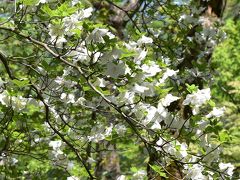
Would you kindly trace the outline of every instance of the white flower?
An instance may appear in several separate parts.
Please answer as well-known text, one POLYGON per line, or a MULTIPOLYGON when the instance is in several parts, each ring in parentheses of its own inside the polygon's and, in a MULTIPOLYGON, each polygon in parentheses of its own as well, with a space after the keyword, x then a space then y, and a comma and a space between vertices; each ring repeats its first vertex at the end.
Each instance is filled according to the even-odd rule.
POLYGON ((60 155, 64 154, 63 153, 60 148, 62 144, 62 141, 60 140, 56 140, 58 141, 51 141, 49 142, 49 146, 53 148, 53 151, 52 152, 56 158, 60 155))
POLYGON ((49 35, 50 35, 52 40, 59 36, 63 36, 64 34, 64 27, 60 24, 49 24, 48 27, 49 31, 49 35))
POLYGON ((73 169, 74 165, 73 161, 69 161, 67 165, 67 170, 69 170, 73 169))
POLYGON ((165 142, 166 141, 161 138, 159 138, 159 139, 156 143, 157 146, 155 146, 156 151, 157 150, 161 150, 160 146, 162 146, 165 142))
POLYGON ((49 24, 48 29, 49 27, 49 35, 51 36, 50 40, 52 44, 56 45, 56 47, 62 47, 62 44, 68 41, 64 38, 64 28, 61 24, 57 24, 53 25, 54 24, 49 24))
POLYGON ((26 98, 21 97, 23 96, 14 97, 14 95, 11 99, 13 109, 20 110, 21 110, 26 106, 28 99, 26 98))
POLYGON ((151 44, 153 41, 153 39, 149 37, 147 37, 143 35, 137 42, 138 45, 147 44, 151 44))
POLYGON ((113 128, 113 124, 110 124, 110 126, 106 128, 105 132, 105 136, 109 136, 112 132, 113 128))
POLYGON ((90 7, 89 8, 82 10, 79 11, 78 15, 80 19, 82 19, 90 17, 92 15, 93 9, 94 8, 90 7))
POLYGON ((57 47, 61 48, 63 45, 63 43, 66 43, 68 41, 62 36, 57 37, 55 39, 55 37, 52 39, 51 40, 52 43, 57 47))
POLYGON ((164 118, 165 121, 165 119, 169 119, 169 113, 165 107, 163 106, 161 102, 159 102, 158 105, 157 110, 158 112, 161 116, 161 122, 164 118))
POLYGON ((136 50, 137 44, 137 43, 133 41, 129 41, 129 42, 124 44, 127 49, 130 50, 136 50))
POLYGON ((88 140, 94 142, 98 142, 104 139, 105 138, 104 134, 98 133, 95 134, 91 136, 88 136, 88 140))
POLYGON ((60 148, 62 144, 62 141, 60 140, 56 140, 58 141, 51 141, 49 142, 49 146, 53 148, 53 150, 56 150, 60 148))
POLYGON ((210 89, 208 88, 206 89, 198 90, 197 92, 190 94, 188 94, 186 98, 183 102, 183 105, 186 105, 191 104, 196 106, 200 106, 206 102, 208 99, 209 101, 211 97, 210 93, 210 89))
POLYGON ((71 94, 62 93, 60 99, 64 101, 64 102, 68 104, 69 103, 75 103, 75 98, 74 94, 69 93, 71 94))
POLYGON ((157 85, 153 82, 144 82, 141 84, 149 89, 145 91, 144 91, 143 95, 145 96, 149 96, 152 97, 156 94, 155 91, 155 85, 157 85))
POLYGON ((79 180, 79 178, 75 176, 71 176, 66 178, 68 179, 66 180, 79 180))
POLYGON ((118 125, 115 125, 115 129, 117 133, 117 134, 122 135, 126 132, 127 129, 126 129, 125 125, 120 124, 116 124, 118 125))
POLYGON ((111 39, 115 38, 115 36, 110 32, 106 29, 97 28, 95 29, 94 29, 88 37, 87 40, 90 41, 96 42, 99 43, 105 43, 104 39, 103 38, 104 36, 108 36, 110 40, 111 39))
POLYGON ((200 145, 206 149, 206 154, 208 154, 204 156, 203 161, 208 164, 210 165, 213 161, 219 159, 220 151, 221 151, 219 147, 217 147, 217 144, 209 144, 210 138, 210 136, 208 135, 204 135, 206 136, 201 138, 205 138, 200 140, 202 140, 200 143, 200 145))
POLYGON ((214 117, 219 117, 223 116, 225 111, 225 107, 219 108, 214 107, 212 111, 205 117, 209 118, 214 117))
POLYGON ((134 108, 133 110, 135 115, 137 119, 141 119, 145 117, 145 113, 147 112, 149 106, 146 104, 142 103, 138 103, 134 108))
POLYGON ((126 176, 125 175, 121 175, 117 177, 117 180, 126 180, 126 176))
POLYGON ((8 106, 10 105, 11 101, 11 99, 6 90, 4 90, 0 95, 0 100, 1 104, 8 106))
POLYGON ((118 78, 118 76, 123 75, 126 73, 126 64, 125 66, 124 62, 121 62, 117 64, 115 64, 111 62, 110 61, 107 65, 107 69, 105 73, 107 75, 108 75, 113 78, 118 78))
POLYGON ((97 79, 94 83, 95 86, 100 87, 106 87, 107 81, 106 81, 102 78, 97 78, 97 79))
POLYGON ((188 155, 187 150, 187 144, 185 142, 181 143, 180 143, 177 141, 176 145, 179 146, 180 146, 180 148, 177 152, 177 155, 176 156, 180 158, 183 158, 187 156, 188 155))
POLYGON ((74 33, 70 31, 77 28, 77 25, 79 21, 79 17, 78 14, 73 14, 69 17, 67 17, 63 18, 63 22, 65 33, 68 35, 73 35, 74 33))
POLYGON ((76 104, 84 105, 84 104, 86 101, 87 100, 83 97, 81 97, 77 99, 76 104))
POLYGON ((90 60, 90 58, 91 52, 89 51, 88 50, 85 46, 85 44, 81 44, 78 48, 77 46, 77 49, 72 51, 69 53, 68 52, 68 56, 73 57, 73 62, 75 65, 78 61, 83 62, 87 62, 87 64, 90 60))
POLYGON ((48 0, 38 0, 40 1, 36 4, 39 5, 40 3, 45 4, 43 3, 48 3, 50 1, 48 0))
POLYGON ((11 161, 12 165, 15 165, 18 161, 19 160, 15 158, 11 158, 11 161))
POLYGON ((133 91, 136 93, 140 93, 140 94, 145 92, 143 91, 145 91, 149 90, 149 88, 144 86, 141 86, 137 84, 135 84, 134 88, 133 86, 133 91))
POLYGON ((160 80, 160 83, 162 83, 169 77, 175 76, 177 73, 178 72, 180 71, 178 70, 174 71, 174 70, 167 68, 165 72, 160 80))
POLYGON ((78 4, 79 0, 72 0, 72 6, 76 6, 74 5, 78 4))
POLYGON ((204 169, 202 166, 198 164, 194 164, 191 168, 190 166, 185 166, 185 169, 187 169, 183 171, 187 174, 185 178, 187 179, 198 180, 207 180, 207 177, 202 174, 202 172, 204 169))
POLYGON ((151 77, 156 75, 157 73, 161 72, 161 71, 160 67, 156 64, 154 63, 156 62, 151 62, 151 64, 149 65, 144 64, 141 66, 141 70, 146 74, 143 74, 147 77, 151 77))
POLYGON ((118 98, 120 102, 126 103, 126 102, 130 104, 133 104, 134 102, 135 93, 130 91, 125 91, 127 92, 121 93, 119 94, 118 98))
POLYGON ((90 157, 89 156, 87 162, 91 164, 96 162, 96 160, 90 157))
POLYGON ((144 178, 147 174, 145 170, 141 170, 137 171, 137 172, 133 174, 134 179, 137 180, 143 180, 144 178))
POLYGON ((230 163, 220 163, 219 166, 220 170, 225 172, 226 173, 230 176, 234 175, 233 174, 234 166, 230 163))
POLYGON ((96 142, 98 142, 102 140, 107 136, 111 135, 113 128, 113 124, 110 124, 110 126, 106 128, 104 128, 106 127, 102 125, 94 126, 91 131, 91 135, 87 137, 89 141, 96 142))
POLYGON ((137 49, 136 52, 137 54, 134 58, 134 62, 138 65, 140 65, 142 60, 144 60, 147 54, 147 50, 141 49, 137 49))
POLYGON ((151 129, 153 129, 154 131, 154 129, 158 130, 162 128, 161 127, 160 123, 156 120, 151 127, 151 129))
POLYGON ((157 112, 157 108, 153 107, 155 106, 151 106, 147 109, 147 113, 148 113, 145 119, 142 121, 143 125, 146 125, 152 121, 155 120, 158 113, 157 112))
POLYGON ((180 97, 174 96, 171 94, 167 94, 164 99, 161 99, 162 105, 166 107, 168 106, 173 102, 179 99, 180 99, 180 97))

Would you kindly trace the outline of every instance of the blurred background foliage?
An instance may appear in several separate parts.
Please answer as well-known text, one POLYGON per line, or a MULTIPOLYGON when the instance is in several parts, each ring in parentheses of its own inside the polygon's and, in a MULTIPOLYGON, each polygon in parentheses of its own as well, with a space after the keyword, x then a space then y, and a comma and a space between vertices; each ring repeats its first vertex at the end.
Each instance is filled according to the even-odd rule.
POLYGON ((224 19, 224 24, 223 28, 226 34, 226 39, 222 43, 218 45, 214 52, 212 60, 212 66, 214 73, 214 81, 212 89, 213 95, 216 99, 215 100, 218 104, 218 106, 225 106, 226 112, 224 117, 225 127, 228 131, 230 136, 230 142, 226 142, 223 148, 223 156, 226 162, 232 162, 236 166, 238 174, 240 171, 240 0, 228 0, 225 12, 224 19))

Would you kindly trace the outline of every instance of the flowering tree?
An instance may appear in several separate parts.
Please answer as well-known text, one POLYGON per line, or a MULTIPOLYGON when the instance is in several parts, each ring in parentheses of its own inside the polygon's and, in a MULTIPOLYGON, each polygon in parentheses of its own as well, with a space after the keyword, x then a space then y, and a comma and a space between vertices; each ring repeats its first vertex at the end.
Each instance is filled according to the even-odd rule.
POLYGON ((48 178, 71 179, 165 179, 232 179, 234 167, 230 163, 222 163, 220 144, 228 139, 227 132, 221 130, 221 118, 225 109, 217 107, 211 99, 211 92, 208 86, 211 80, 211 68, 210 59, 213 48, 224 37, 224 33, 218 29, 224 2, 206 1, 163 1, 158 0, 106 1, 74 1, 23 0, 16 3, 16 12, 9 16, 2 16, 0 26, 1 35, 0 56, 1 77, 0 81, 1 135, 0 143, 1 153, 1 176, 8 179, 19 177, 44 179, 48 178))

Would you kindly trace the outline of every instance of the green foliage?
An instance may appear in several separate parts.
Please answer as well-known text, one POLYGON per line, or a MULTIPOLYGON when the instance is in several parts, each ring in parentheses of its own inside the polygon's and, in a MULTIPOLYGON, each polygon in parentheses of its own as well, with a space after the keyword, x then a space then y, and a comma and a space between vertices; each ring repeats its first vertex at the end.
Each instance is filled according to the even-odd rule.
POLYGON ((213 90, 214 94, 218 101, 221 105, 226 107, 226 110, 224 118, 225 120, 225 128, 229 131, 223 130, 220 134, 220 140, 227 142, 225 147, 224 145, 224 156, 226 161, 230 161, 234 162, 239 167, 240 147, 240 135, 239 131, 240 115, 240 100, 239 102, 240 94, 239 88, 240 84, 239 82, 240 78, 239 70, 240 64, 239 58, 240 60, 240 37, 239 33, 240 25, 240 20, 234 21, 230 18, 228 18, 223 28, 226 33, 226 38, 215 50, 213 57, 213 67, 216 73, 215 77, 215 81, 213 90))
POLYGON ((166 174, 163 169, 159 166, 155 165, 150 165, 151 168, 160 175, 160 177, 168 178, 166 175, 166 174))

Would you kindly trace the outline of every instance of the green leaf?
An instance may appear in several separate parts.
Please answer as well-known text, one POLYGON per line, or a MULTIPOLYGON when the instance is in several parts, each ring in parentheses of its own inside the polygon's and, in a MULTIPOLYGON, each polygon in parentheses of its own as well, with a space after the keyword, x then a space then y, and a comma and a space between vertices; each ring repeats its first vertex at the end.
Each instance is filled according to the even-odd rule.
POLYGON ((130 57, 134 57, 136 54, 136 52, 133 52, 125 49, 123 50, 122 48, 122 52, 120 58, 121 59, 127 58, 130 57))
POLYGON ((38 3, 38 0, 21 0, 20 3, 24 5, 30 5, 28 6, 35 5, 38 3))
POLYGON ((211 107, 215 107, 216 105, 214 101, 210 100, 209 99, 208 103, 211 107))
POLYGON ((230 139, 229 135, 227 131, 221 131, 219 134, 219 138, 222 143, 225 142, 226 142, 230 139))
POLYGON ((29 80, 19 80, 16 79, 12 80, 13 83, 19 87, 24 87, 30 85, 29 80))
POLYGON ((187 90, 189 93, 193 93, 197 91, 198 90, 198 86, 197 86, 194 84, 191 85, 187 84, 186 83, 187 89, 187 90))
POLYGON ((76 11, 76 7, 69 7, 68 3, 63 3, 65 4, 61 4, 61 6, 59 6, 56 10, 52 10, 49 6, 50 5, 46 4, 41 8, 43 12, 44 12, 50 16, 51 17, 57 16, 64 17, 72 14, 76 11))
POLYGON ((161 21, 152 21, 150 25, 151 27, 155 28, 159 28, 163 26, 163 22, 161 21))
POLYGON ((167 178, 168 178, 166 174, 163 170, 162 167, 155 165, 151 165, 149 164, 150 167, 162 177, 167 178))

